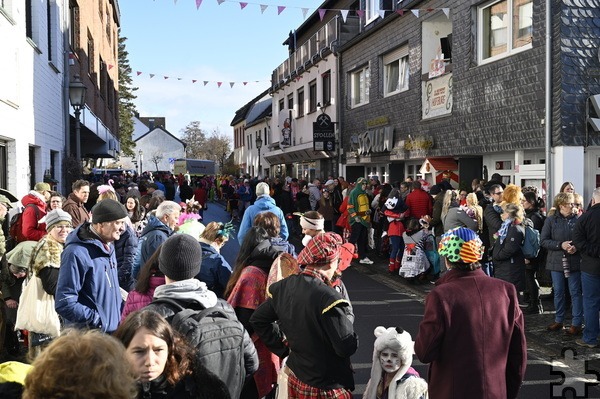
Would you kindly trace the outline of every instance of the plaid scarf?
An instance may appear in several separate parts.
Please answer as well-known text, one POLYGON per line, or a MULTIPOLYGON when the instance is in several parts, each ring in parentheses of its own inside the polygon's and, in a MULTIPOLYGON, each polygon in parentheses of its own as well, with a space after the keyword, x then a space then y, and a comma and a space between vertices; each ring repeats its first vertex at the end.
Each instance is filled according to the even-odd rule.
POLYGON ((333 287, 331 280, 327 277, 319 270, 317 270, 309 266, 307 266, 302 272, 302 274, 316 278, 321 280, 327 285, 331 287, 333 287))

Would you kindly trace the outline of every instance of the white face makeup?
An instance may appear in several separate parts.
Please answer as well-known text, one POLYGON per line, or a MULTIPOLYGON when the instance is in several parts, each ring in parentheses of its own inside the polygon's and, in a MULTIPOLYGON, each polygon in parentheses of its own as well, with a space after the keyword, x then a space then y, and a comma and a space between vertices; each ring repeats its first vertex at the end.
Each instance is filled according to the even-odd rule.
POLYGON ((401 360, 397 352, 387 349, 385 349, 380 352, 379 360, 380 358, 381 365, 384 371, 388 373, 394 373, 402 366, 401 360))

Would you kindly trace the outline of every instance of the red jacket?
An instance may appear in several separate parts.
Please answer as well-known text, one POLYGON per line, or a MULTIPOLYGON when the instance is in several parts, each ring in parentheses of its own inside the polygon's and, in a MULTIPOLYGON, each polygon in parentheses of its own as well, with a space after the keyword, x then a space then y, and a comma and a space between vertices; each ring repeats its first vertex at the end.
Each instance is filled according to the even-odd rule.
POLYGON ((348 213, 347 209, 349 198, 349 196, 346 196, 343 200, 341 205, 339 209, 338 209, 340 213, 341 214, 336 223, 336 226, 350 230, 350 225, 348 219, 348 213))
POLYGON ((405 202, 409 209, 409 216, 413 217, 418 219, 426 215, 432 215, 432 198, 428 193, 421 189, 416 189, 407 195, 405 202))
POLYGON ((18 237, 18 241, 38 241, 47 234, 45 223, 38 224, 38 221, 46 215, 46 203, 40 198, 41 194, 36 195, 31 192, 21 199, 21 204, 25 207, 22 216, 22 226, 21 237, 18 237), (33 205, 37 207, 37 212, 33 206, 26 206, 28 205, 33 205))
POLYGON ((384 212, 385 217, 393 218, 393 220, 389 221, 389 224, 387 232, 389 236, 402 236, 405 231, 405 228, 402 220, 396 220, 404 217, 404 213, 396 213, 388 209, 387 208, 384 212))
POLYGON ((415 342, 415 352, 421 362, 430 364, 428 376, 430 397, 438 399, 463 398, 494 399, 501 398, 513 399, 517 397, 525 372, 527 360, 527 349, 523 314, 519 307, 515 285, 485 275, 480 268, 473 271, 451 270, 442 277, 426 298, 424 315, 415 342))

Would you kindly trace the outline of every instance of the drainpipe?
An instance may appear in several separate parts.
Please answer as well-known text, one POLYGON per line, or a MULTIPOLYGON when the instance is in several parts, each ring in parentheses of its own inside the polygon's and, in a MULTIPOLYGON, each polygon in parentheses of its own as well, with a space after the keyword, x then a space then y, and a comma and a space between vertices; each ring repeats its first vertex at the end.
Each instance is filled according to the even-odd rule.
MULTIPOLYGON (((342 176, 342 151, 344 151, 343 146, 343 120, 341 112, 342 112, 342 95, 341 82, 342 54, 336 51, 333 51, 334 47, 332 45, 332 53, 336 58, 336 113, 338 136, 337 163, 337 177, 342 176)), ((341 32, 340 22, 338 16, 338 23, 336 24, 337 36, 336 41, 339 43, 341 32)))
POLYGON ((545 79, 545 115, 544 119, 545 125, 545 159, 546 165, 545 169, 546 191, 546 204, 549 204, 553 197, 552 192, 552 175, 552 111, 552 63, 551 59, 552 51, 552 27, 551 4, 551 0, 546 0, 545 3, 546 10, 545 17, 546 28, 545 79))
MULTIPOLYGON (((70 133, 69 94, 70 72, 69 58, 70 46, 69 42, 71 26, 70 27, 69 8, 68 2, 64 2, 63 13, 63 26, 65 26, 63 34, 63 91, 62 98, 65 135, 65 143, 64 152, 62 157, 63 161, 70 156, 71 149, 70 146, 70 133)), ((70 192, 70 182, 66 180, 67 175, 61 167, 61 177, 63 189, 63 192, 70 192)))

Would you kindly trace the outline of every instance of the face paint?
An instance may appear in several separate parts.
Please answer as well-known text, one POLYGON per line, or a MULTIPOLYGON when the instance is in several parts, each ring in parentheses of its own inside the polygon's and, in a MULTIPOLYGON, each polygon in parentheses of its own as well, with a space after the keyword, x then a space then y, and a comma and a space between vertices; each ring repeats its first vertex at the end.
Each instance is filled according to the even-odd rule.
POLYGON ((309 242, 313 237, 309 235, 305 235, 302 240, 302 245, 306 247, 309 242))
POLYGON ((384 350, 380 352, 380 356, 379 357, 383 370, 388 373, 394 373, 400 368, 401 364, 401 360, 397 352, 392 351, 388 349, 384 349, 384 350))

